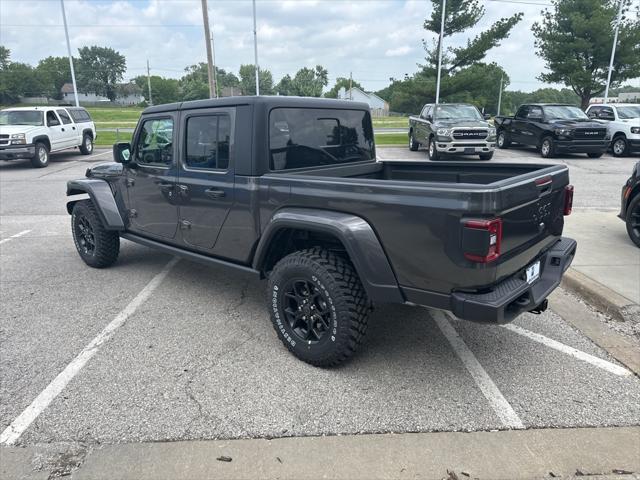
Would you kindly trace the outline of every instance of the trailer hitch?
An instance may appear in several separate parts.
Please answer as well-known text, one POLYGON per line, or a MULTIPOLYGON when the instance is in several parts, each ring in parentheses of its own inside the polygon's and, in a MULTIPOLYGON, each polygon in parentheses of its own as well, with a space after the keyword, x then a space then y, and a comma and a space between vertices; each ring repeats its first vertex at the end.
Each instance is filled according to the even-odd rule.
POLYGON ((528 311, 531 313, 536 314, 540 314, 545 311, 548 307, 548 300, 546 299, 533 309, 528 311))

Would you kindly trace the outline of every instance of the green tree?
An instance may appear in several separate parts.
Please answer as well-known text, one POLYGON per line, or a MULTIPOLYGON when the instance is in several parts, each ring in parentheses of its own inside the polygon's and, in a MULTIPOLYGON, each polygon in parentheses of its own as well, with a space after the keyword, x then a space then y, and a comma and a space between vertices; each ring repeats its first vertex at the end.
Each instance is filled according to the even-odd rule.
MULTIPOLYGON (((175 102, 180 100, 179 81, 176 79, 166 78, 159 76, 152 75, 150 78, 151 88, 151 98, 154 104, 162 104, 175 102)), ((147 76, 138 76, 133 79, 134 82, 141 90, 146 102, 149 103, 149 97, 148 80, 147 76)))
MULTIPOLYGON (((186 74, 180 79, 179 83, 182 100, 192 100, 209 98, 208 68, 206 63, 202 62, 185 68, 186 74)), ((240 83, 239 79, 232 72, 227 72, 223 69, 216 67, 216 77, 218 94, 221 94, 224 87, 239 87, 240 83)))
POLYGON ((304 67, 296 72, 295 76, 292 78, 287 74, 282 78, 276 87, 276 91, 281 95, 305 96, 310 97, 318 97, 322 96, 322 90, 328 83, 328 71, 318 64, 314 69, 304 67))
POLYGON ((126 70, 126 58, 118 52, 108 47, 91 46, 79 48, 79 53, 77 79, 79 91, 90 92, 105 96, 112 101, 115 100, 117 94, 116 85, 121 81, 126 70))
POLYGON ((63 98, 61 89, 64 84, 72 81, 71 76, 69 61, 67 57, 56 57, 50 56, 37 63, 36 71, 42 80, 45 95, 49 98, 59 100, 63 98))
MULTIPOLYGON (((618 0, 554 0, 551 10, 544 10, 542 21, 534 24, 532 28, 535 38, 536 53, 543 59, 549 72, 541 74, 538 78, 543 81, 551 83, 562 83, 570 87, 580 98, 582 108, 586 109, 591 98, 604 91, 607 77, 618 4, 618 0)), ((621 21, 611 81, 613 87, 619 86, 623 81, 640 76, 640 15, 628 15, 632 0, 623 0, 625 16, 621 21)))
MULTIPOLYGON (((244 64, 246 65, 241 65, 239 70, 240 84, 241 89, 244 95, 255 95, 256 91, 255 72, 255 66, 252 64, 244 64)), ((269 69, 259 69, 260 95, 272 95, 274 91, 273 77, 269 69)))
POLYGON ((291 75, 287 74, 282 77, 278 84, 276 85, 275 89, 278 94, 284 96, 290 96, 294 95, 293 82, 291 75))
POLYGON ((14 62, 10 62, 0 70, 0 102, 4 104, 10 104, 18 102, 21 97, 39 96, 43 94, 43 85, 40 77, 32 66, 24 63, 14 62))
POLYGON ((0 70, 4 69, 9 65, 10 61, 10 50, 4 46, 0 45, 0 70))
POLYGON ((358 88, 364 90, 361 84, 356 81, 350 81, 350 79, 343 77, 338 77, 333 87, 327 92, 323 95, 327 98, 337 98, 339 90, 344 87, 347 92, 350 88, 350 84, 353 88, 358 88))

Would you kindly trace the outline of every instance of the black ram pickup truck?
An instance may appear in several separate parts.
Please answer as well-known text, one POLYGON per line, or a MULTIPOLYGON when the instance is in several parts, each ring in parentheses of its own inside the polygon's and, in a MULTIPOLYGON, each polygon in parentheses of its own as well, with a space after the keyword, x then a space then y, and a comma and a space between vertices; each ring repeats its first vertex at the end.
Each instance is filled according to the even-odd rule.
POLYGON ((607 132, 606 125, 598 121, 591 120, 582 110, 575 106, 559 104, 526 104, 520 106, 514 117, 497 116, 494 120, 497 130, 497 141, 498 147, 503 149, 507 148, 513 143, 536 147, 544 158, 551 158, 560 153, 585 153, 591 158, 599 158, 605 153, 611 140, 607 132))
POLYGON ((524 311, 544 311, 548 294, 557 286, 576 253, 576 241, 562 237, 564 215, 570 213, 573 194, 566 165, 376 162, 371 114, 366 104, 347 101, 285 97, 235 97, 147 107, 135 130, 132 143, 114 145, 114 162, 91 167, 84 178, 67 182, 67 195, 85 194, 68 202, 74 240, 81 258, 91 267, 107 267, 117 260, 121 238, 205 264, 228 266, 267 279, 268 306, 277 335, 298 358, 317 366, 334 366, 351 356, 363 338, 372 306, 385 303, 408 303, 449 310, 462 319, 492 323, 507 323, 524 311))

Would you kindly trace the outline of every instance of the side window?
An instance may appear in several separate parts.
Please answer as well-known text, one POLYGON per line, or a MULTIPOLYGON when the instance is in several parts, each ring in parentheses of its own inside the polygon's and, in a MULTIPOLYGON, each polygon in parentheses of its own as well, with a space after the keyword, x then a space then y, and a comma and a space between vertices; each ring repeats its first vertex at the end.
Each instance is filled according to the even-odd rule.
POLYGON ((527 118, 534 118, 534 119, 538 118, 542 118, 543 114, 542 109, 541 107, 533 106, 531 108, 530 106, 527 116, 527 118))
POLYGON ((587 111, 587 116, 590 118, 594 118, 598 117, 599 114, 602 108, 603 107, 596 106, 594 107, 590 107, 587 111))
POLYGON ((64 124, 69 124, 73 122, 65 110, 61 109, 59 110, 57 110, 57 112, 63 123, 64 124))
POLYGON ((600 112, 599 113, 598 117, 605 120, 615 120, 615 116, 612 108, 610 107, 602 107, 600 112))
POLYGON ((162 118, 164 119, 153 119, 144 121, 135 146, 135 159, 138 164, 146 165, 167 166, 171 164, 173 159, 173 119, 162 118))
POLYGON ((425 119, 429 116, 431 109, 431 105, 425 105, 421 113, 421 117, 425 119))
POLYGON ((529 108, 530 107, 526 105, 522 105, 518 110, 515 117, 518 118, 526 118, 528 114, 529 108))
POLYGON ((192 168, 226 170, 229 165, 229 152, 231 132, 229 115, 209 115, 207 116, 195 116, 187 118, 186 127, 186 150, 185 167, 192 168))
POLYGON ((54 111, 50 110, 46 113, 47 126, 51 127, 52 126, 56 126, 60 125, 60 122, 54 111))

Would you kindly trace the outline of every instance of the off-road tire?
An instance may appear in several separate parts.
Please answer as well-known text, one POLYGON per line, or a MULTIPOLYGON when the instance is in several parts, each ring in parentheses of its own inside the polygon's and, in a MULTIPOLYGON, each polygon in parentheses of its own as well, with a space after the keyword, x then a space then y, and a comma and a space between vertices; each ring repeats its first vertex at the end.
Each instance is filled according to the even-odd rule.
POLYGON ((82 143, 79 148, 80 152, 84 155, 88 155, 92 153, 94 149, 93 139, 91 135, 87 133, 86 132, 83 136, 82 143))
POLYGON ((503 149, 508 149, 511 144, 511 142, 508 136, 507 132, 502 129, 499 129, 497 133, 497 144, 498 148, 503 149))
POLYGON ((590 158, 599 158, 603 156, 604 152, 599 152, 601 153, 587 153, 587 156, 590 158))
POLYGON ((49 156, 50 158, 49 150, 46 144, 42 142, 36 142, 35 147, 35 153, 31 160, 31 163, 34 168, 42 168, 46 167, 49 163, 49 156))
POLYGON ((95 268, 103 268, 108 267, 115 263, 118 257, 120 244, 118 233, 114 231, 107 230, 104 226, 92 201, 90 200, 83 200, 76 203, 73 208, 71 219, 71 223, 74 243, 79 254, 83 261, 88 265, 95 268), (93 248, 88 248, 86 239, 81 228, 87 224, 90 226, 93 243, 93 248))
POLYGON ((272 322, 277 335, 290 352, 302 361, 318 367, 333 367, 345 362, 353 355, 361 343, 366 332, 368 319, 371 308, 362 284, 354 268, 348 259, 328 251, 320 247, 314 247, 289 254, 278 262, 270 274, 268 279, 267 298, 272 322), (319 302, 325 310, 328 306, 328 327, 321 338, 313 342, 304 339, 294 329, 290 322, 291 316, 284 309, 292 310, 290 285, 295 285, 299 282, 306 282, 315 289, 313 302, 319 302))
POLYGON ((494 152, 489 152, 491 153, 485 153, 479 154, 480 161, 481 160, 486 161, 491 160, 494 154, 494 152))
POLYGON ((553 138, 549 136, 546 136, 541 139, 540 146, 540 153, 543 158, 553 158, 556 154, 555 150, 555 146, 553 138))
POLYGON ((627 208, 625 221, 628 234, 632 241, 640 248, 640 194, 636 194, 631 200, 627 208))
POLYGON ((435 142, 435 138, 430 136, 428 146, 428 156, 429 160, 434 161, 435 161, 439 160, 441 155, 439 153, 436 148, 435 142))
POLYGON ((622 157, 628 154, 629 147, 627 139, 624 135, 620 134, 620 135, 615 136, 611 144, 612 153, 616 157, 622 157))
POLYGON ((412 131, 409 135, 409 149, 412 151, 417 151, 419 148, 419 143, 415 141, 415 139, 412 131))

